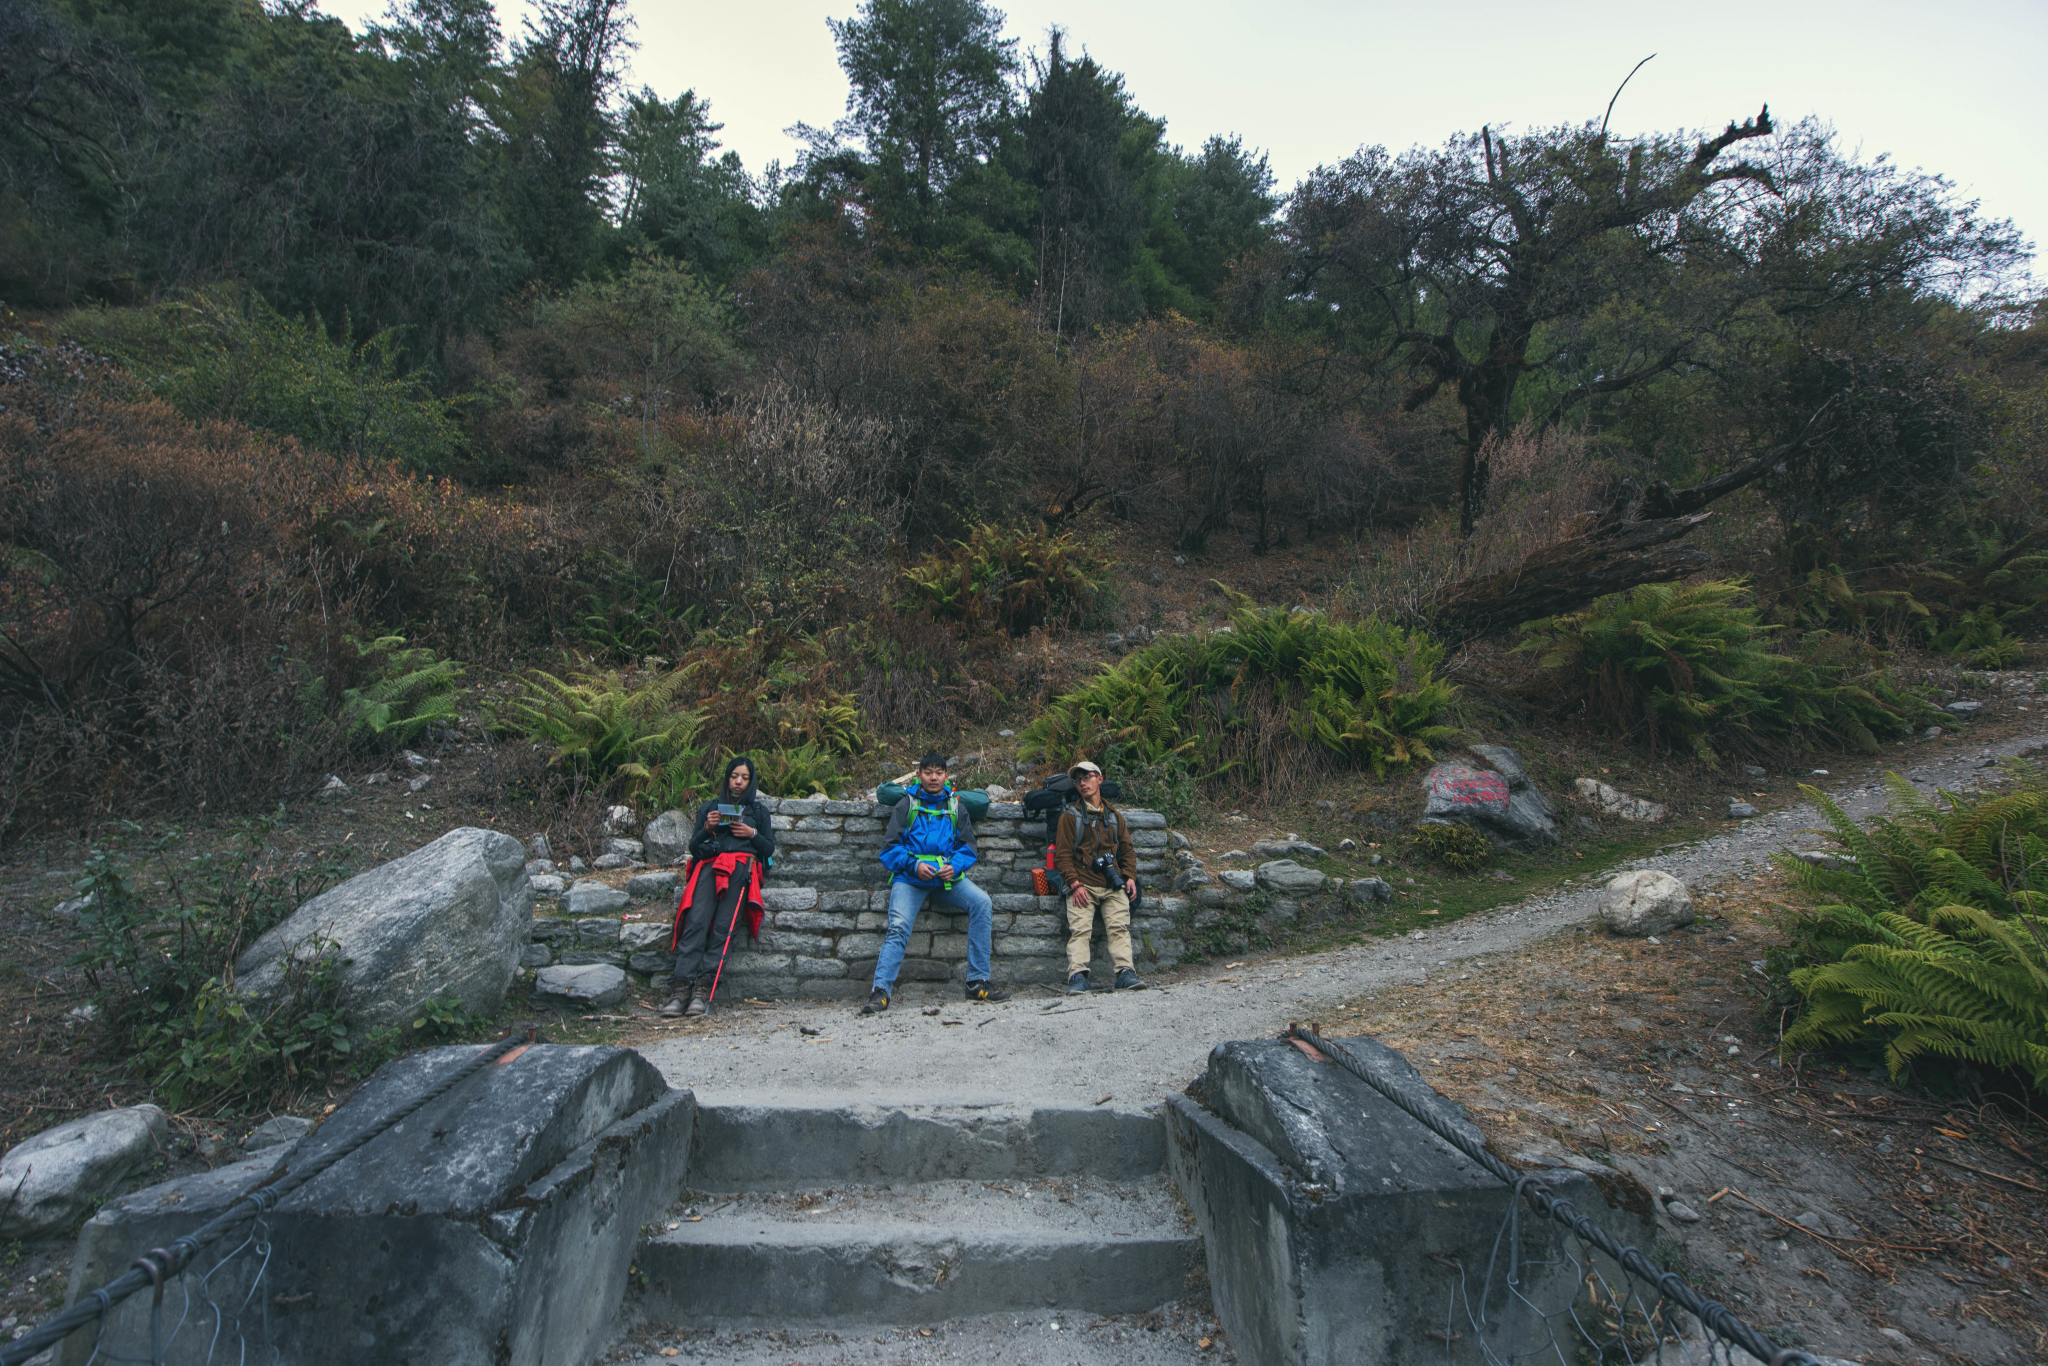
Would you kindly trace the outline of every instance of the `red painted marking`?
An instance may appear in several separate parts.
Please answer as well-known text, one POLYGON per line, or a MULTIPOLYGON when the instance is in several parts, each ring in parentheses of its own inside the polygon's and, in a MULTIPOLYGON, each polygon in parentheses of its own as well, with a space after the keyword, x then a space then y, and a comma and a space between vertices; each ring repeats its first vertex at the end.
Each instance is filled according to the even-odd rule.
POLYGON ((523 1044, 499 1058, 494 1065, 501 1066, 505 1065, 517 1058, 530 1048, 531 1044, 523 1044))
POLYGON ((1328 1061, 1327 1056, 1304 1040, 1294 1037, 1290 1042, 1312 1060, 1319 1062, 1328 1061))

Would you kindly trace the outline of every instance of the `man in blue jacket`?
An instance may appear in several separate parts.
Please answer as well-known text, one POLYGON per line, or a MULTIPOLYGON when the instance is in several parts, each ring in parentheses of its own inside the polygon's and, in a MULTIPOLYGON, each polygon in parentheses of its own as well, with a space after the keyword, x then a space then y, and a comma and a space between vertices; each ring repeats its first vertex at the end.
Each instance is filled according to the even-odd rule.
POLYGON ((929 897, 969 915, 966 998, 971 1001, 992 1002, 1006 1000, 1009 994, 990 985, 992 910, 990 897, 965 876, 977 860, 972 822, 949 785, 947 759, 936 752, 925 755, 918 766, 919 787, 899 801, 889 818, 879 859, 892 874, 886 936, 878 958, 871 992, 861 1014, 876 1014, 887 1010, 917 914, 929 897))

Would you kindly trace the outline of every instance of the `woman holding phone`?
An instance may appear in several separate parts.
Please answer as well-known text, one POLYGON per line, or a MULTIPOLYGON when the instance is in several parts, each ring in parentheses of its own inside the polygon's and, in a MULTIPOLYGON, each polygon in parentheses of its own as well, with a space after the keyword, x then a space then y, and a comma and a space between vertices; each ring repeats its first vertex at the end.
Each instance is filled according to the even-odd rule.
POLYGON ((747 756, 735 756, 728 764, 719 791, 699 808, 689 851, 693 863, 679 904, 671 948, 675 951, 670 998, 660 1009, 663 1016, 699 1017, 708 1012, 714 979, 732 935, 735 919, 743 905, 747 912, 750 937, 758 938, 762 909, 760 883, 774 850, 773 822, 756 789, 754 765, 747 756))

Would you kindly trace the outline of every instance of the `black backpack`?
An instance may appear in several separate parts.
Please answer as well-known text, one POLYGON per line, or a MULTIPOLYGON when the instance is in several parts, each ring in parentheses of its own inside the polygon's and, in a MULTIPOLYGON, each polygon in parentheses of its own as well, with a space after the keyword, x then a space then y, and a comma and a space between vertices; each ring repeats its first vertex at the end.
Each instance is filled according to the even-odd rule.
MULTIPOLYGON (((1035 812, 1042 814, 1046 829, 1046 840, 1049 844, 1056 840, 1059 817, 1069 804, 1074 802, 1078 794, 1073 780, 1067 774, 1056 774, 1047 780, 1042 788, 1024 795, 1023 805, 1027 813, 1035 812)), ((1118 800, 1121 796, 1120 784, 1106 778, 1101 789, 1101 796, 1106 800, 1118 800)))

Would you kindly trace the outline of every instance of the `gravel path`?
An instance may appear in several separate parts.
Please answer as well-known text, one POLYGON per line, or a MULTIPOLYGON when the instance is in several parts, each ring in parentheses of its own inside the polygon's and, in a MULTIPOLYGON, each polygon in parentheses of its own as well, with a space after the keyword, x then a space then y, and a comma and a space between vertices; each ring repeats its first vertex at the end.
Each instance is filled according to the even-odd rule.
MULTIPOLYGON (((1068 997, 1030 990, 999 1006, 968 1005, 955 996, 904 991, 887 1015, 863 1018, 847 1003, 789 1004, 728 1015, 722 1027, 641 1046, 674 1084, 692 1086, 706 1100, 852 1105, 956 1103, 1025 1106, 1114 1104, 1119 1109, 1151 1110, 1198 1075, 1212 1046, 1226 1040, 1270 1035, 1343 999, 1458 972, 1466 960, 1508 953, 1597 915, 1597 887, 1618 868, 1587 874, 1584 885, 1454 922, 1439 931, 1305 956, 1271 958, 1240 970, 1211 967, 1201 976, 1144 991, 1068 997)), ((1818 812, 1802 804, 1745 823, 1720 835, 1623 866, 1660 868, 1700 888, 1759 869, 1778 848, 1817 847, 1818 812)), ((1913 759, 1901 772, 1931 787, 1968 788, 1995 759, 2048 746, 2048 734, 2029 734, 1980 747, 1960 746, 1913 759)), ((1861 820, 1883 809, 1882 772, 1897 759, 1886 756, 1806 780, 1828 787, 1846 810, 1861 820)))

